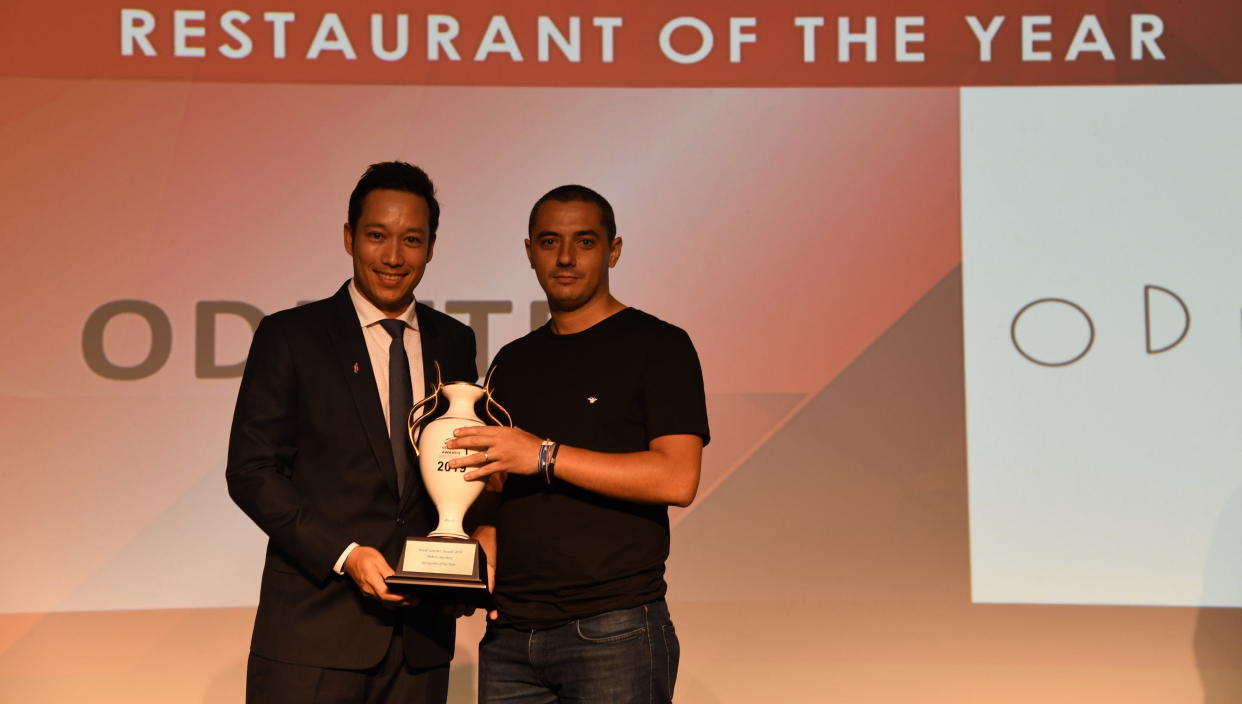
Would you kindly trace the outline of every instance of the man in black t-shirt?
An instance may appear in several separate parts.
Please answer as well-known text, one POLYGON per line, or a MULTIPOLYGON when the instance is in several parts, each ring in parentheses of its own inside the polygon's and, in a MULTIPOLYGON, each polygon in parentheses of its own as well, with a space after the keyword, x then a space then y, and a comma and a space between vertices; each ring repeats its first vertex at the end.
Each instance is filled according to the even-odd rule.
POLYGON ((480 646, 480 702, 628 702, 671 701, 680 650, 665 602, 664 564, 669 552, 668 505, 688 506, 697 492, 702 448, 709 439, 701 370, 695 349, 685 331, 617 301, 609 291, 608 270, 618 262, 622 247, 610 204, 596 192, 581 186, 562 186, 543 196, 532 209, 526 250, 550 306, 551 321, 501 349, 493 363, 494 397, 511 413, 517 428, 480 427, 460 429, 449 445, 478 451, 450 464, 468 468, 465 479, 503 478, 503 490, 493 526, 482 526, 475 534, 496 559, 494 596, 499 609, 480 646))

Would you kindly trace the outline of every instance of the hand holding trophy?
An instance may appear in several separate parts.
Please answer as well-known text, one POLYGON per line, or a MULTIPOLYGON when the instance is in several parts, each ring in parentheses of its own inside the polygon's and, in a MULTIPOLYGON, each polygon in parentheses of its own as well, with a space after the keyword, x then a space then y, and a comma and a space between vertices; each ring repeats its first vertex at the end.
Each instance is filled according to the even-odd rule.
POLYGON ((448 464, 452 459, 468 454, 468 450, 447 448, 446 444, 458 427, 486 424, 474 412, 476 404, 485 399, 484 410, 494 424, 512 426, 512 420, 507 411, 491 397, 490 373, 483 387, 469 382, 443 383, 437 362, 437 385, 431 394, 413 406, 407 419, 407 430, 416 454, 423 483, 438 511, 439 524, 427 537, 407 537, 396 572, 385 580, 392 589, 429 596, 438 602, 490 607, 491 601, 487 586, 486 559, 480 544, 464 533, 463 520, 466 512, 485 487, 485 481, 466 481, 463 477, 467 470, 450 468, 448 464), (442 398, 447 400, 448 407, 443 415, 422 427, 422 423, 439 409, 442 398), (493 406, 505 417, 504 423, 492 413, 493 406))

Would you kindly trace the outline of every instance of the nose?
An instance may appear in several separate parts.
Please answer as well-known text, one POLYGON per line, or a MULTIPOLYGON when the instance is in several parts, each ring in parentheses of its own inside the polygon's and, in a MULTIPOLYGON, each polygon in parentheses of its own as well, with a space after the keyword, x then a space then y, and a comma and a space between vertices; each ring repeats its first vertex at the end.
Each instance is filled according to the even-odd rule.
POLYGON ((392 267, 399 267, 404 263, 403 260, 400 238, 391 237, 386 239, 380 251, 380 260, 384 265, 392 267))
POLYGON ((562 240, 557 252, 557 265, 561 267, 572 267, 575 262, 575 253, 574 244, 571 238, 567 238, 562 240))

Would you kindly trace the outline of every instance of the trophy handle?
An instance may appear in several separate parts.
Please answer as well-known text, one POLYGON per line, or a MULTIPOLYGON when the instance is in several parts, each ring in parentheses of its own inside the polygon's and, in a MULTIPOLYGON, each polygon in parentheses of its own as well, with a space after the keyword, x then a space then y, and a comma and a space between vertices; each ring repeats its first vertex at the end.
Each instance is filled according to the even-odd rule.
POLYGON ((421 434, 421 422, 435 413, 439 406, 440 394, 443 387, 441 369, 438 360, 433 360, 436 372, 436 386, 432 393, 413 406, 407 416, 407 433, 416 456, 420 456, 418 445, 418 439, 421 434), (431 408, 421 413, 416 419, 414 414, 426 406, 430 401, 432 404, 431 408))
POLYGON ((485 408, 486 412, 489 418, 498 425, 509 427, 513 427, 513 422, 511 416, 507 410, 498 402, 493 398, 491 381, 496 369, 494 365, 488 372, 484 385, 485 395, 486 393, 485 408), (505 415, 507 423, 500 421, 491 411, 491 406, 495 406, 499 411, 505 415))

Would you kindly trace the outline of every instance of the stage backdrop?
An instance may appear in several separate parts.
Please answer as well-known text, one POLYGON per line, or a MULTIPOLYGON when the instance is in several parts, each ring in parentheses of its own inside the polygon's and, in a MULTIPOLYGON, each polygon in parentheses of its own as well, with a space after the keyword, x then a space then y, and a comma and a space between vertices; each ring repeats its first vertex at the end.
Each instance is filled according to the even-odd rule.
MULTIPOLYGON (((253 327, 261 315, 331 294, 351 273, 340 235, 349 191, 368 163, 398 158, 424 166, 436 181, 443 209, 440 236, 418 298, 474 326, 483 367, 501 345, 542 322, 547 312, 521 247, 530 203, 556 184, 586 183, 613 201, 625 250, 611 281, 619 299, 687 329, 702 359, 713 435, 696 503, 674 512, 669 599, 684 647, 676 698, 682 702, 1237 702, 1242 692, 1242 113, 1242 6, 1221 0, 933 2, 664 2, 407 3, 36 2, 0 2, 0 172, 6 225, 1 324, 9 332, 0 373, 0 553, 9 569, 0 587, 0 700, 19 702, 238 702, 265 538, 228 499, 222 475, 232 406, 253 327)), ((481 616, 461 621, 450 701, 472 702, 481 616)))

